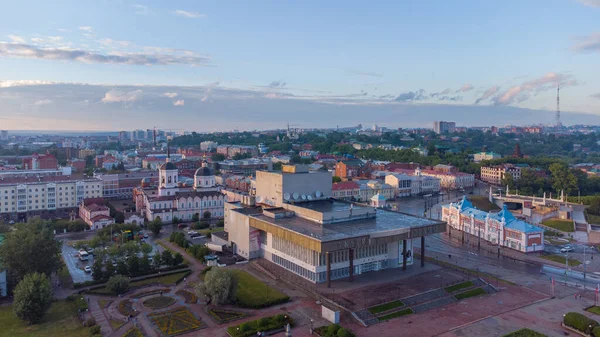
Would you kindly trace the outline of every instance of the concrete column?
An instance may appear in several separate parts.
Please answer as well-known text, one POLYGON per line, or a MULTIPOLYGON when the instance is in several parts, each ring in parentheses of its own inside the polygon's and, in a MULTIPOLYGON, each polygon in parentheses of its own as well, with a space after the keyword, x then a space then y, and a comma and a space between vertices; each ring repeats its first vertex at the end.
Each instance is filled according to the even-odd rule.
POLYGON ((354 276, 354 249, 350 248, 349 251, 349 281, 352 282, 353 282, 354 276))
POLYGON ((425 265, 425 236, 422 236, 421 239, 421 267, 424 267, 425 265))
POLYGON ((327 288, 330 288, 331 286, 331 257, 330 252, 326 252, 326 276, 327 288))
POLYGON ((403 257, 403 261, 402 270, 406 270, 407 262, 407 247, 406 249, 407 244, 407 240, 403 240, 403 254, 402 252, 403 257))

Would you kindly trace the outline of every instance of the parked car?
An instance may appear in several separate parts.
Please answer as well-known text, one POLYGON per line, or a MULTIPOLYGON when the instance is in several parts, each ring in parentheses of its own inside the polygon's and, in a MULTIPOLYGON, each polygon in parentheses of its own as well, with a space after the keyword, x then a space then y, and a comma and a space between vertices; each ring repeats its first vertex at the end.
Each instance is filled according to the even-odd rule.
POLYGON ((87 273, 91 273, 92 270, 90 266, 89 265, 84 267, 84 271, 87 273))
POLYGON ((571 246, 568 245, 560 249, 561 253, 573 252, 574 250, 575 249, 571 246))
POLYGON ((148 237, 149 237, 147 233, 144 234, 144 239, 148 239, 148 237))
POLYGON ((187 234, 191 236, 191 235, 198 234, 196 231, 188 231, 187 234))
POLYGON ((88 254, 94 255, 92 254, 94 254, 94 248, 90 248, 88 249, 87 250, 88 254))
POLYGON ((178 228, 180 229, 188 227, 187 226, 187 224, 178 224, 178 228))

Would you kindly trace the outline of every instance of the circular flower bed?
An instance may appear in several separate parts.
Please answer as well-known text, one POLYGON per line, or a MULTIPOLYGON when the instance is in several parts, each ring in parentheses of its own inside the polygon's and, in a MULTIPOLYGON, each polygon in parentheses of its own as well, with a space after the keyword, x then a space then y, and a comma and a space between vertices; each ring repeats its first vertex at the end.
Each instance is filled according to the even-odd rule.
POLYGON ((165 308, 175 303, 175 299, 173 297, 165 296, 155 296, 157 297, 152 297, 146 300, 144 300, 142 304, 146 307, 154 309, 158 309, 165 308))
POLYGON ((180 290, 176 292, 177 295, 182 296, 187 304, 191 303, 195 303, 198 301, 198 297, 193 293, 186 290, 180 290))
POLYGON ((119 303, 118 307, 118 311, 124 316, 128 316, 130 315, 135 316, 139 314, 140 313, 136 311, 133 306, 133 302, 131 300, 127 299, 128 300, 123 300, 119 303))

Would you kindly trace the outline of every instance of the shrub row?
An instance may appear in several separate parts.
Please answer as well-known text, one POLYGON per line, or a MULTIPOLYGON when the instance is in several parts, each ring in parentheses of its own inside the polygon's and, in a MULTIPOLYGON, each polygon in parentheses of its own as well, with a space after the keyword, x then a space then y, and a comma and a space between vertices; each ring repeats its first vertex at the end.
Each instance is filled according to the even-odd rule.
POLYGON ((268 317, 264 317, 257 320, 251 321, 246 322, 236 326, 231 326, 226 329, 229 335, 233 337, 243 337, 256 336, 258 331, 263 332, 279 329, 289 323, 292 327, 294 323, 291 317, 279 314, 274 316, 268 317))
POLYGON ((582 314, 574 312, 568 312, 564 317, 563 323, 568 326, 586 334, 590 334, 594 337, 600 337, 600 334, 593 334, 594 330, 596 333, 600 332, 598 329, 594 329, 598 326, 598 322, 582 314))
POLYGON ((350 330, 340 326, 339 324, 332 324, 332 325, 320 327, 314 330, 323 337, 355 337, 355 334, 350 331, 350 330))

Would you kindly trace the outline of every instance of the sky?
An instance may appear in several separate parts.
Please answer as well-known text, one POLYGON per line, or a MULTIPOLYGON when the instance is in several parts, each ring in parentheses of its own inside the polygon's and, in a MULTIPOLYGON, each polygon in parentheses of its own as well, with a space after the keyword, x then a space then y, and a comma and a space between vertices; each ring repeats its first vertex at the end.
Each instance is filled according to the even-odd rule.
POLYGON ((0 0, 0 130, 127 130, 156 127, 168 130, 218 131, 284 128, 288 123, 300 127, 327 127, 375 124, 390 127, 431 127, 433 120, 451 120, 460 125, 555 124, 557 86, 561 86, 560 105, 563 124, 600 124, 600 0, 482 0, 320 1, 187 1, 100 0, 96 1, 0 0))

